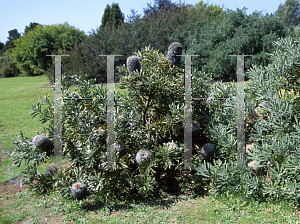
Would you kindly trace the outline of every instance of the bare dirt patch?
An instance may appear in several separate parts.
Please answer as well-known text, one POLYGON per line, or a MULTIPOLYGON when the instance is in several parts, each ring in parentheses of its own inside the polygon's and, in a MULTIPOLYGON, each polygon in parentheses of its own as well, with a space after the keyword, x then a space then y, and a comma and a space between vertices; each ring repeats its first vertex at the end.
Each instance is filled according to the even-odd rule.
POLYGON ((22 178, 17 178, 12 180, 12 183, 8 182, 10 181, 0 184, 0 194, 10 197, 14 196, 16 192, 22 192, 29 188, 29 186, 25 184, 22 184, 22 187, 20 187, 19 182, 20 182, 22 178))
POLYGON ((44 84, 43 83, 42 88, 53 88, 53 84, 51 83, 46 83, 48 84, 44 84))

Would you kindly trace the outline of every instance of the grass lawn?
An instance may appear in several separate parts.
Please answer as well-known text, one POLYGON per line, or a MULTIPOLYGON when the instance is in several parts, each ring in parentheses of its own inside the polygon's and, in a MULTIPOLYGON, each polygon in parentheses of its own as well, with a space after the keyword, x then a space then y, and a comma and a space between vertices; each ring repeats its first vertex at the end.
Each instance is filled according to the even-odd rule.
MULTIPOLYGON (((79 203, 74 200, 63 199, 54 192, 48 196, 37 196, 27 190, 28 186, 25 185, 21 188, 3 182, 0 186, 0 223, 116 223, 252 223, 300 223, 299 212, 287 203, 268 203, 246 202, 242 199, 233 197, 216 199, 211 196, 200 197, 194 198, 187 195, 176 196, 166 194, 164 199, 150 202, 137 202, 132 203, 110 202, 105 205, 94 204, 93 206, 84 208, 84 202, 79 203)), ((21 77, 0 79, 0 149, 1 147, 0 155, 7 158, 1 159, 0 172, 0 183, 8 179, 7 167, 11 160, 10 153, 14 150, 13 139, 22 131, 25 136, 32 137, 43 130, 38 118, 33 118, 28 114, 30 106, 36 103, 38 98, 45 95, 46 93, 50 95, 50 99, 53 100, 54 88, 43 88, 43 86, 49 82, 46 76, 38 77, 21 77)), ((40 165, 39 170, 43 171, 47 165, 40 165)), ((121 94, 127 91, 122 89, 121 94)), ((53 161, 48 161, 48 165, 53 161)), ((22 165, 20 169, 25 168, 22 165)))

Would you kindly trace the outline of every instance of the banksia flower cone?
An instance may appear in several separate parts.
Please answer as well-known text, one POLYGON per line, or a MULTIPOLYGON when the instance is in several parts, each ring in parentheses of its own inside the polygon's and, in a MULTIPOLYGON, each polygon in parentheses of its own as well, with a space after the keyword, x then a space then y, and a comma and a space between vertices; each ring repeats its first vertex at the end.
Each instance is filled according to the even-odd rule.
POLYGON ((114 149, 119 152, 120 157, 121 156, 125 155, 125 145, 121 142, 115 142, 113 145, 114 149))
POLYGON ((175 149, 177 151, 179 148, 177 144, 173 142, 168 142, 167 145, 171 148, 175 149))
POLYGON ((50 156, 52 151, 53 151, 54 147, 54 145, 52 141, 45 136, 43 135, 38 135, 33 138, 32 142, 37 148, 42 150, 43 151, 47 153, 47 156, 50 156))
POLYGON ((201 152, 198 152, 199 157, 204 159, 206 160, 212 157, 214 153, 215 147, 212 143, 207 143, 203 145, 200 151, 201 152))
POLYGON ((257 166, 260 165, 255 161, 250 161, 252 162, 248 163, 248 168, 249 166, 252 170, 252 173, 253 175, 258 174, 262 171, 262 168, 257 166))
POLYGON ((207 106, 208 105, 212 105, 212 100, 214 96, 214 92, 210 94, 206 101, 207 106))
POLYGON ((173 42, 168 48, 167 61, 172 64, 180 64, 181 58, 181 56, 175 56, 178 55, 182 55, 182 46, 181 44, 177 42, 173 42))
POLYGON ((51 166, 47 168, 47 175, 51 176, 55 176, 58 170, 58 168, 54 166, 51 166))
POLYGON ((86 191, 86 189, 85 185, 79 182, 74 184, 73 183, 71 190, 71 194, 78 199, 81 199, 84 195, 86 191))
POLYGON ((100 136, 104 135, 105 132, 106 131, 101 128, 97 128, 99 129, 94 130, 94 133, 100 135, 100 136))
POLYGON ((198 122, 194 121, 192 123, 192 137, 194 138, 198 138, 200 134, 200 128, 201 130, 200 125, 198 122))
POLYGON ((139 164, 144 161, 147 160, 149 161, 152 153, 148 150, 146 149, 142 150, 140 150, 136 155, 136 160, 138 164, 139 164))
POLYGON ((139 60, 140 59, 136 56, 130 56, 129 58, 128 56, 126 63, 128 71, 130 76, 132 76, 133 71, 137 70, 140 71, 141 67, 139 60))
POLYGON ((79 97, 78 93, 74 92, 71 92, 69 95, 70 98, 79 98, 79 97))
POLYGON ((252 151, 254 148, 253 142, 252 144, 250 144, 246 145, 246 153, 252 152, 252 151))

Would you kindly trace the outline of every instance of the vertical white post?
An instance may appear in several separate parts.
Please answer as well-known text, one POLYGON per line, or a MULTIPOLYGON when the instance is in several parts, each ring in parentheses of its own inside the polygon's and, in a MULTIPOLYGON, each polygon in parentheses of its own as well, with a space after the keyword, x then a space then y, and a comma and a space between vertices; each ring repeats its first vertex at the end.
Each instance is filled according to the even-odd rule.
POLYGON ((54 98, 54 107, 55 105, 54 112, 54 118, 55 116, 54 125, 54 154, 56 165, 57 168, 60 169, 62 165, 61 163, 62 161, 62 131, 61 110, 62 110, 61 103, 62 99, 61 84, 62 80, 61 69, 61 56, 71 56, 69 55, 46 55, 49 56, 54 56, 55 58, 55 77, 54 98))
POLYGON ((107 152, 107 163, 108 161, 107 168, 110 169, 115 169, 115 164, 114 166, 115 158, 115 152, 113 146, 114 140, 115 142, 114 125, 114 84, 114 57, 117 56, 124 56, 122 55, 97 55, 100 56, 107 56, 107 152))
POLYGON ((185 112, 184 110, 185 116, 184 139, 184 148, 185 146, 184 153, 184 168, 178 168, 181 169, 192 169, 192 117, 192 107, 191 103, 192 99, 191 94, 191 56, 200 56, 198 55, 175 55, 178 56, 185 56, 185 112))
POLYGON ((244 108, 244 95, 245 97, 244 88, 244 57, 247 56, 253 56, 251 55, 229 55, 232 56, 237 56, 237 167, 240 168, 244 168, 245 166, 245 139, 244 118, 244 113, 245 115, 244 108))

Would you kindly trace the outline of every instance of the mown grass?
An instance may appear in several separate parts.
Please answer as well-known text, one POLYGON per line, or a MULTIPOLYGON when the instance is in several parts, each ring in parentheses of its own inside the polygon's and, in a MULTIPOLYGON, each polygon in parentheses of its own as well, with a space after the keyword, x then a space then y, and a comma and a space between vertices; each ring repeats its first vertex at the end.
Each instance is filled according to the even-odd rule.
POLYGON ((84 205, 86 201, 80 202, 62 198, 58 195, 54 193, 48 196, 37 196, 28 191, 16 193, 11 203, 6 202, 6 197, 1 195, 0 200, 1 204, 6 207, 0 207, 0 223, 14 223, 21 221, 28 223, 59 223, 63 222, 72 223, 243 223, 247 224, 260 223, 300 223, 299 218, 299 213, 295 211, 288 203, 261 203, 253 202, 245 203, 244 200, 236 198, 223 198, 216 200, 213 196, 194 198, 184 195, 177 197, 169 195, 167 200, 156 200, 151 202, 140 202, 126 203, 118 202, 108 203, 102 206, 96 206, 91 209, 86 209, 84 205))
MULTIPOLYGON (((91 198, 81 201, 72 200, 61 198, 57 193, 52 193, 48 196, 39 196, 35 195, 30 191, 27 190, 23 192, 17 193, 11 198, 0 193, 0 223, 16 223, 20 222, 25 223, 59 223, 63 222, 72 223, 300 223, 299 213, 294 207, 289 204, 284 202, 276 203, 269 203, 248 202, 243 199, 230 196, 216 199, 212 196, 193 198, 190 196, 182 195, 178 197, 169 195, 165 195, 165 199, 161 201, 157 200, 153 202, 141 202, 137 201, 132 203, 112 202, 102 205, 96 203, 92 206, 86 207, 91 202, 91 198)), ((36 103, 38 98, 45 95, 46 93, 50 95, 50 99, 53 100, 53 89, 45 89, 41 87, 49 81, 44 75, 40 77, 21 77, 5 79, 0 79, 0 98, 1 102, 0 115, 1 129, 5 131, 0 131, 0 148, 5 148, 6 158, 1 161, 0 171, 0 182, 8 179, 7 164, 12 162, 9 154, 14 150, 13 139, 22 131, 24 135, 32 137, 43 130, 38 118, 33 118, 28 114, 30 106, 36 103)), ((40 165, 39 169, 42 173, 47 165, 40 165)), ((127 90, 122 90, 123 94, 127 90)), ((24 168, 24 164, 20 169, 24 168)))

